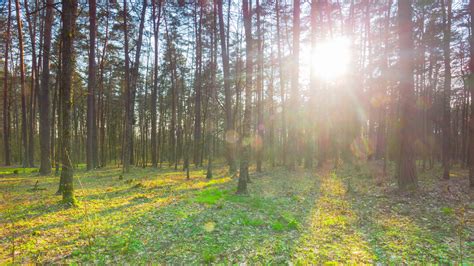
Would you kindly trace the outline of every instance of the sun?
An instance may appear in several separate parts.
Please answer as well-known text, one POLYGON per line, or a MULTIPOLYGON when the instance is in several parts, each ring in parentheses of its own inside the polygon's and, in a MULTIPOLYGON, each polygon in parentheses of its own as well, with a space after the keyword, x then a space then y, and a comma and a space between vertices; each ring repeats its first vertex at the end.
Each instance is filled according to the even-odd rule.
POLYGON ((339 78, 347 72, 350 63, 351 55, 349 38, 340 37, 338 38, 330 39, 323 42, 318 42, 311 53, 311 71, 320 79, 328 81, 339 78))

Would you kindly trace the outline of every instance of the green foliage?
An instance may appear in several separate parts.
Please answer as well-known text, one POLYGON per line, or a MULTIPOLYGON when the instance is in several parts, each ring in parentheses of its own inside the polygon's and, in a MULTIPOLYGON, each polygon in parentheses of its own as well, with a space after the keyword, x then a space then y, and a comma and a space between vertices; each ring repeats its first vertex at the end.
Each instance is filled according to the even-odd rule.
POLYGON ((443 214, 448 215, 452 215, 454 212, 453 208, 447 207, 442 207, 441 210, 443 214))
POLYGON ((206 189, 198 194, 194 200, 195 202, 199 203, 208 204, 212 205, 217 203, 220 199, 222 199, 225 193, 225 192, 218 189, 206 189))
POLYGON ((274 221, 276 222, 273 222, 271 226, 273 230, 278 231, 283 231, 285 228, 284 224, 279 221, 274 221))

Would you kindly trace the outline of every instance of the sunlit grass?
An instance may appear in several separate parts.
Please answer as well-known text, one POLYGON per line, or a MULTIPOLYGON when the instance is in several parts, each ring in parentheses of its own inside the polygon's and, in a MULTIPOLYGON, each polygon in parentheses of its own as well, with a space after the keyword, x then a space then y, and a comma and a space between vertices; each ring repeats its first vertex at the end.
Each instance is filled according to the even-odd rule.
MULTIPOLYGON (((172 169, 133 168, 130 174, 122 174, 121 169, 112 167, 88 172, 80 169, 75 172, 76 181, 75 186, 80 205, 76 208, 65 208, 60 202, 61 197, 55 195, 59 176, 38 177, 36 173, 10 175, 0 178, 0 189, 4 192, 0 204, 0 263, 12 263, 14 246, 16 263, 49 263, 142 264, 149 263, 178 264, 227 263, 271 264, 335 262, 352 263, 433 263, 459 261, 459 249, 456 243, 456 222, 457 209, 432 197, 423 197, 420 205, 412 199, 398 198, 385 190, 392 188, 393 180, 384 180, 385 186, 377 187, 369 169, 364 164, 357 167, 345 167, 335 172, 312 173, 300 170, 289 172, 278 167, 267 173, 251 175, 248 196, 235 195, 236 180, 228 176, 224 167, 217 167, 214 179, 206 180, 204 169, 192 169, 189 181, 183 172, 172 169), (32 191, 38 181, 37 189, 32 191)), ((464 262, 469 261, 469 254, 464 251, 464 262)), ((422 176, 421 180, 430 179, 422 176)))
POLYGON ((365 238, 358 229, 358 218, 346 196, 347 189, 339 178, 333 173, 324 173, 321 177, 320 194, 315 201, 313 209, 311 211, 311 215, 306 223, 307 229, 305 233, 300 237, 299 243, 295 249, 294 257, 297 263, 303 265, 310 264, 315 261, 319 261, 345 263, 372 263, 375 258, 365 238))
MULTIPOLYGON (((385 263, 405 264, 420 263, 460 263, 462 258, 464 263, 473 260, 468 241, 467 235, 472 235, 473 231, 467 227, 462 228, 465 235, 462 249, 459 244, 458 221, 454 214, 443 213, 443 209, 454 210, 464 203, 449 201, 441 196, 437 190, 440 185, 437 177, 433 173, 440 173, 438 165, 434 169, 419 173, 421 186, 419 193, 411 195, 400 194, 395 188, 396 180, 388 178, 384 180, 382 186, 375 186, 375 176, 366 177, 370 172, 366 166, 358 170, 351 167, 346 167, 340 170, 339 174, 345 182, 351 184, 353 191, 350 196, 355 211, 360 217, 360 229, 366 236, 376 256, 376 260, 385 263)), ((459 173, 460 169, 454 169, 454 173, 459 173)))

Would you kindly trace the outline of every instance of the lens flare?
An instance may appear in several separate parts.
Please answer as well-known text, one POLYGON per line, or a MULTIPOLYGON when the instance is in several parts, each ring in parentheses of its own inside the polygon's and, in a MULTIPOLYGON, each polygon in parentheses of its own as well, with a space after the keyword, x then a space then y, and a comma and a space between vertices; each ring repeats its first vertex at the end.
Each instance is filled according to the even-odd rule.
POLYGON ((311 59, 311 65, 313 73, 319 78, 327 81, 336 79, 343 75, 347 72, 351 58, 350 43, 349 39, 344 37, 339 37, 321 42, 316 45, 313 49, 311 59))

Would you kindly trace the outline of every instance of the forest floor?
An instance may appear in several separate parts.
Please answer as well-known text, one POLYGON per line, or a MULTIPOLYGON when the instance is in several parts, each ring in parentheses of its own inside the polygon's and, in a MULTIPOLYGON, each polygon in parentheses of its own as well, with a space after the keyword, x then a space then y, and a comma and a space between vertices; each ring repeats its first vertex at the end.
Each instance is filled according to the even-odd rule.
POLYGON ((75 262, 107 264, 119 263, 142 264, 149 262, 166 264, 238 263, 261 264, 304 264, 322 262, 363 263, 460 263, 469 264, 474 262, 473 191, 469 191, 465 170, 454 169, 450 181, 439 180, 441 169, 437 168, 420 173, 420 187, 417 193, 405 194, 397 192, 395 180, 381 177, 379 169, 369 164, 343 166, 335 170, 328 166, 316 171, 298 170, 290 173, 282 168, 269 169, 265 172, 252 174, 248 197, 235 195, 236 179, 227 176, 224 167, 215 170, 215 178, 207 180, 203 169, 192 170, 188 181, 183 172, 167 168, 158 170, 137 168, 122 176, 119 168, 106 168, 89 172, 80 169, 75 172, 77 197, 81 205, 75 208, 68 208, 61 204, 59 196, 54 195, 57 189, 58 177, 38 177, 34 170, 0 169, 0 263, 70 263, 75 262))

